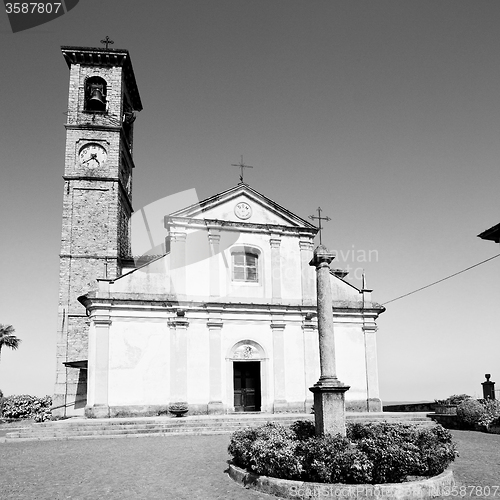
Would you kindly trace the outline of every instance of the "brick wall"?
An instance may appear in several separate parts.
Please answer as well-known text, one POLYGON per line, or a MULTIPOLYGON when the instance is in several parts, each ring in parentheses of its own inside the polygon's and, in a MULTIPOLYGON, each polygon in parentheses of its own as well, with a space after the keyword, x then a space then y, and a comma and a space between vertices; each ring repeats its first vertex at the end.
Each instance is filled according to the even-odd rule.
MULTIPOLYGON (((120 273, 120 257, 130 255, 129 223, 132 210, 131 203, 131 182, 132 170, 131 149, 132 131, 128 132, 128 136, 122 131, 122 118, 127 91, 122 67, 104 67, 73 64, 70 71, 65 159, 60 268, 59 314, 58 318, 56 384, 54 399, 54 407, 79 399, 85 392, 86 376, 77 368, 66 368, 63 362, 87 360, 88 327, 89 323, 84 307, 76 299, 96 287, 97 278, 116 278, 120 273), (85 80, 93 75, 105 79, 107 86, 107 113, 85 113, 85 80), (107 150, 107 158, 103 165, 89 167, 78 162, 81 148, 90 142, 99 144, 107 150)), ((58 410, 56 414, 81 413, 81 403, 70 408, 58 410)))

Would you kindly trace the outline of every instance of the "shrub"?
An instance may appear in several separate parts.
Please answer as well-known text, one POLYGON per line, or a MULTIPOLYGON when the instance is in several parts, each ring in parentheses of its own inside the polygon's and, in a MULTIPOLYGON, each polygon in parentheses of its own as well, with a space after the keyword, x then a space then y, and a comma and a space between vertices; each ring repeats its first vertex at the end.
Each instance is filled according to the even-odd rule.
POLYGON ((20 395, 18 396, 12 396, 5 398, 3 408, 3 415, 5 418, 20 419, 27 419, 32 418, 39 422, 50 420, 51 416, 50 408, 52 404, 52 399, 49 395, 42 398, 28 395, 20 395))
POLYGON ((298 479, 306 481, 353 484, 372 483, 403 482, 409 476, 430 476, 439 474, 454 460, 457 454, 450 432, 439 425, 430 428, 401 424, 378 423, 366 424, 348 424, 346 438, 339 435, 313 436, 314 426, 309 422, 297 421, 288 429, 278 424, 269 423, 262 427, 238 431, 233 434, 228 450, 233 457, 234 464, 259 474, 287 479, 298 479))
POLYGON ((479 419, 478 424, 488 428, 491 424, 495 424, 500 421, 500 401, 489 399, 484 400, 479 400, 484 408, 484 415, 479 419))
POLYGON ((457 408, 457 416, 459 420, 462 425, 469 428, 479 424, 486 416, 486 410, 484 406, 481 402, 475 399, 468 399, 459 404, 457 408))
POLYGON ((297 455, 296 450, 299 442, 296 438, 295 433, 290 429, 279 424, 269 423, 258 429, 256 440, 251 444, 251 467, 254 472, 258 474, 287 479, 300 479, 302 471, 301 457, 297 455))
POLYGON ((315 436, 315 426, 314 422, 306 420, 297 420, 291 425, 291 429, 295 434, 297 440, 304 441, 307 439, 315 436))
POLYGON ((228 447, 228 451, 233 457, 233 463, 240 467, 250 469, 251 465, 251 459, 252 455, 251 450, 252 443, 256 440, 258 431, 256 428, 245 428, 234 432, 231 437, 229 446, 228 447))
POLYGON ((455 444, 453 442, 451 432, 440 425, 437 425, 429 428, 422 428, 417 436, 417 445, 421 454, 419 470, 420 474, 426 476, 432 476, 437 475, 444 471, 446 468, 458 455, 455 444))
POLYGON ((435 400, 435 402, 439 405, 455 405, 457 406, 466 400, 471 399, 471 396, 470 396, 466 394, 461 394, 459 395, 453 395, 443 400, 435 400))
POLYGON ((349 433, 360 451, 364 453, 373 465, 371 483, 401 482, 409 475, 418 475, 414 473, 419 470, 420 460, 420 451, 416 444, 418 431, 416 427, 403 424, 380 423, 376 424, 357 425, 356 429, 351 429, 349 433))
POLYGON ((309 438, 300 445, 298 451, 302 458, 303 473, 301 478, 306 481, 329 483, 362 484, 371 482, 373 465, 365 454, 354 446, 348 439, 339 435, 327 435, 309 438))

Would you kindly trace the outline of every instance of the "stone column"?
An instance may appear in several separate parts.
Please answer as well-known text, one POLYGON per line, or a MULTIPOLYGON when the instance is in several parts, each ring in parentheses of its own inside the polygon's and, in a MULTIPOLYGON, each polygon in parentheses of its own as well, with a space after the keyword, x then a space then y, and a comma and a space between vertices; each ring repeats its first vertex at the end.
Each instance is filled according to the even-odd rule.
POLYGON ((272 235, 270 240, 271 252, 271 267, 272 289, 272 296, 273 302, 281 302, 281 268, 280 249, 281 239, 276 235, 272 235))
POLYGON ((338 380, 336 373, 335 352, 335 344, 332 307, 333 303, 330 278, 330 264, 335 257, 325 246, 321 245, 315 249, 310 265, 316 267, 317 277, 317 298, 320 368, 320 377, 317 383, 310 389, 314 394, 315 423, 317 435, 332 434, 346 435, 345 422, 345 403, 344 394, 350 388, 338 380))
POLYGON ((209 233, 208 236, 211 254, 210 263, 210 297, 216 298, 220 297, 219 270, 219 261, 220 257, 219 253, 220 235, 220 231, 212 229, 209 229, 209 233))
POLYGON ((221 337, 221 331, 223 324, 220 319, 212 319, 207 322, 207 326, 209 330, 209 393, 208 414, 224 414, 224 406, 222 400, 222 354, 221 350, 222 346, 221 337))
POLYGON ((303 305, 312 305, 313 303, 314 295, 312 274, 309 268, 309 263, 311 259, 311 254, 313 247, 312 241, 308 240, 308 241, 301 240, 299 243, 301 264, 301 281, 302 301, 303 305))
POLYGON ((170 334, 170 399, 169 403, 175 403, 180 402, 187 403, 187 363, 188 359, 187 344, 187 334, 188 322, 183 311, 178 309, 176 317, 169 320, 170 334))
POLYGON ((91 319, 93 324, 89 331, 89 339, 88 380, 89 398, 88 405, 85 409, 85 413, 87 417, 96 418, 108 418, 110 415, 108 397, 109 367, 109 332, 111 321, 109 314, 101 314, 91 319))
POLYGON ((270 326, 271 326, 273 337, 273 353, 274 375, 274 413, 286 412, 288 408, 288 404, 286 398, 285 362, 284 332, 285 324, 283 320, 279 321, 273 321, 270 326))

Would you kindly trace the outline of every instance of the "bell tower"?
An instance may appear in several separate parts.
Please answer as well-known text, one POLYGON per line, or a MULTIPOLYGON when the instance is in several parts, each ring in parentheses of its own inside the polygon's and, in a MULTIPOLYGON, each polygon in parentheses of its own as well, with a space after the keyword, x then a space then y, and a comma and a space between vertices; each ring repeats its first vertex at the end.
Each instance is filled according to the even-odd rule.
POLYGON ((107 38, 105 48, 62 47, 62 52, 70 71, 69 94, 67 115, 62 228, 60 262, 59 315, 58 319, 56 383, 53 406, 60 406, 54 413, 58 415, 83 414, 86 400, 88 321, 84 310, 77 298, 95 287, 97 278, 113 279, 120 275, 123 266, 130 254, 130 219, 132 211, 133 136, 135 113, 143 109, 128 50, 106 48, 111 41, 107 38))

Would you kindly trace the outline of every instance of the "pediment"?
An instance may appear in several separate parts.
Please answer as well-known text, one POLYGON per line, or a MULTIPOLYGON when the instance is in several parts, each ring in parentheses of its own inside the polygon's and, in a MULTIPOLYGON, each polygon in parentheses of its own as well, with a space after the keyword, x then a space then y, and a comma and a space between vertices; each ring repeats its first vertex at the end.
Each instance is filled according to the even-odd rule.
POLYGON ((252 188, 246 184, 240 183, 235 187, 195 204, 170 214, 166 219, 173 220, 180 218, 199 219, 225 221, 243 225, 250 224, 286 227, 314 231, 318 228, 252 188))

